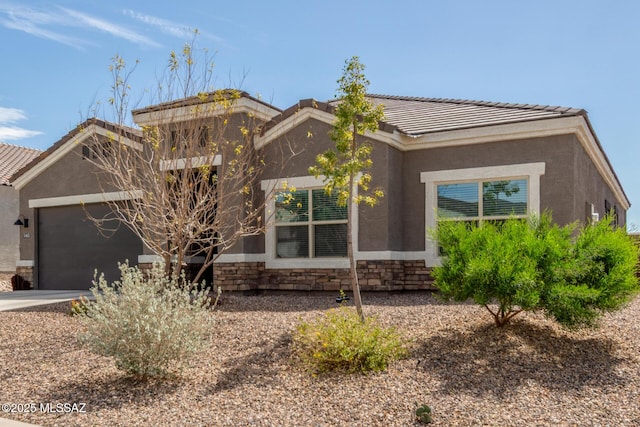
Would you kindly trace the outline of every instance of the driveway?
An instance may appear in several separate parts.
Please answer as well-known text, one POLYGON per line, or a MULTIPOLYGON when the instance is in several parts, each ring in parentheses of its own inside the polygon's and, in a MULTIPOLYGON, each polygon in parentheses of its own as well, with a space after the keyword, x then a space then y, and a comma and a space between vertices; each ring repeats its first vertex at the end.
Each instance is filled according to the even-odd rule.
POLYGON ((41 305, 51 304, 59 302, 70 301, 81 296, 92 297, 91 291, 71 290, 25 290, 23 291, 0 292, 0 311, 5 311, 18 309, 41 305))

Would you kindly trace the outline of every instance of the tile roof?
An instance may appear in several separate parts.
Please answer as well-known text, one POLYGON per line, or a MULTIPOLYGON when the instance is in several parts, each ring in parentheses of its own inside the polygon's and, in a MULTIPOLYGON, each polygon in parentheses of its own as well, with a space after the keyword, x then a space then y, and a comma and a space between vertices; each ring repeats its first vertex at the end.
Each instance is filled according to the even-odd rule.
POLYGON ((41 151, 36 149, 0 143, 0 185, 9 185, 9 180, 12 175, 39 155, 41 151))
MULTIPOLYGON (((569 116, 586 115, 586 111, 579 109, 553 106, 505 103, 452 99, 396 96, 369 94, 368 97, 376 104, 384 104, 385 122, 394 126, 402 133, 413 136, 436 132, 487 126, 569 116)), ((334 100, 328 103, 335 106, 339 101, 334 100)))
POLYGON ((207 102, 213 102, 217 97, 230 95, 231 98, 239 97, 240 98, 246 98, 261 104, 276 111, 281 111, 279 108, 272 105, 271 104, 250 95, 247 92, 233 89, 221 89, 216 91, 196 96, 169 101, 133 110, 132 113, 133 116, 151 112, 160 111, 167 109, 176 108, 201 104, 207 102))

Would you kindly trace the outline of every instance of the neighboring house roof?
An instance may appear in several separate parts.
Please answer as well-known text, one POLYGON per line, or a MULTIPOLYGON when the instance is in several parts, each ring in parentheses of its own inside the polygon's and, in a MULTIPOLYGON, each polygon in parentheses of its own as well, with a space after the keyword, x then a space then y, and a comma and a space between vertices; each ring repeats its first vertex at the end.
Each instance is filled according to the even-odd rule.
POLYGON ((78 125, 50 147, 45 152, 38 152, 38 156, 33 158, 10 177, 10 182, 14 184, 17 188, 20 188, 52 163, 56 161, 63 155, 73 149, 75 143, 80 139, 91 136, 92 132, 96 132, 108 135, 109 133, 122 136, 132 141, 141 142, 141 131, 133 128, 116 124, 95 118, 91 118, 78 125))
MULTIPOLYGON (((490 102, 466 100, 378 95, 372 94, 367 97, 372 100, 374 104, 384 104, 384 121, 397 127, 399 131, 407 135, 416 136, 428 133, 477 127, 561 117, 581 115, 586 115, 585 111, 580 109, 552 106, 490 102)), ((330 101, 329 105, 335 105, 340 101, 330 101)))
POLYGON ((41 151, 36 149, 18 146, 4 143, 0 143, 0 185, 10 185, 10 179, 12 175, 39 155, 41 151))

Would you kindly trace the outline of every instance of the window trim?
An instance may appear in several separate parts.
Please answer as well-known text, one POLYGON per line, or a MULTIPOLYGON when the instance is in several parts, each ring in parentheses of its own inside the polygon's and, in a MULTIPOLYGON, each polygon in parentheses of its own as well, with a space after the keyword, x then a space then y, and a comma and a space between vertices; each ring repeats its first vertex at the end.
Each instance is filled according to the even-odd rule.
POLYGON ((540 177, 545 174, 545 162, 530 163, 496 166, 460 169, 453 169, 438 171, 420 172, 420 182, 425 184, 425 261, 427 267, 433 267, 441 264, 441 258, 438 254, 437 244, 426 231, 434 229, 437 224, 437 184, 472 182, 524 178, 528 179, 528 214, 540 212, 540 177))
MULTIPOLYGON (((274 248, 276 258, 289 260, 298 259, 315 259, 319 258, 337 260, 341 260, 347 256, 330 256, 320 257, 316 256, 315 252, 316 234, 315 227, 319 225, 325 225, 348 224, 348 218, 328 220, 313 220, 314 211, 313 196, 313 191, 324 191, 323 186, 317 187, 302 188, 296 187, 296 191, 304 191, 307 193, 308 201, 307 213, 308 217, 306 221, 292 222, 279 222, 277 219, 277 206, 276 209, 276 218, 274 221, 274 226, 276 229, 276 238, 275 240, 276 248, 274 248), (307 257, 295 257, 285 258, 277 256, 277 227, 301 227, 306 226, 308 233, 308 250, 307 257)), ((276 191, 276 195, 280 192, 281 191, 276 191)))
MULTIPOLYGON (((445 217, 446 220, 459 221, 478 221, 478 223, 482 223, 483 221, 500 220, 507 219, 511 217, 522 218, 527 217, 528 212, 521 214, 512 214, 486 215, 484 212, 484 189, 483 184, 499 181, 527 181, 527 193, 529 192, 529 176, 522 176, 515 176, 502 179, 475 179, 460 181, 448 182, 439 182, 435 183, 436 197, 437 198, 438 187, 443 185, 462 184, 475 184, 478 198, 478 204, 477 215, 464 217, 445 217)), ((527 206, 529 206, 529 198, 527 194, 527 206)))
MULTIPOLYGON (((338 268, 349 268, 349 257, 292 258, 277 258, 276 249, 277 238, 275 223, 275 196, 277 192, 293 187, 306 190, 324 187, 324 175, 317 178, 313 176, 299 176, 286 178, 262 180, 261 187, 266 194, 267 200, 265 204, 265 215, 267 225, 265 233, 265 268, 270 269, 325 268, 329 269, 338 268)), ((354 255, 358 253, 358 205, 352 201, 352 238, 354 255)), ((357 196, 357 183, 354 187, 357 196)))

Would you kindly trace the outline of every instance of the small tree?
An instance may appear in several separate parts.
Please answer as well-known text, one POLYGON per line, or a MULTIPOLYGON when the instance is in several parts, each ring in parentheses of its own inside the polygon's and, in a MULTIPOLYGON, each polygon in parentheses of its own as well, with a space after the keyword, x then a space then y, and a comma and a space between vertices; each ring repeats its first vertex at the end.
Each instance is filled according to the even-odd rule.
POLYGON ((384 193, 379 189, 368 192, 372 177, 367 171, 372 167, 372 146, 363 136, 367 131, 374 132, 378 129, 378 122, 384 118, 382 105, 375 105, 365 96, 369 82, 364 75, 364 65, 360 63, 359 57, 355 56, 345 62, 342 76, 338 81, 339 87, 336 96, 339 101, 335 111, 334 127, 329 137, 335 142, 335 148, 330 149, 316 157, 316 164, 308 169, 317 178, 322 175, 325 181, 324 192, 330 195, 336 192, 338 206, 347 206, 347 254, 350 265, 350 276, 357 312, 363 322, 364 318, 352 241, 353 204, 363 202, 373 207, 384 193), (355 185, 361 187, 356 196, 355 185))
POLYGON ((541 310, 564 326, 574 328, 593 325, 602 313, 617 310, 627 303, 639 290, 635 273, 639 252, 623 230, 614 228, 610 217, 581 229, 575 239, 575 225, 560 227, 554 224, 549 213, 526 220, 511 219, 499 224, 484 222, 480 227, 457 221, 441 221, 434 234, 444 253, 442 266, 434 268, 435 283, 444 298, 462 301, 470 299, 486 308, 493 316, 497 326, 502 326, 522 311, 541 310))
MULTIPOLYGON (((113 75, 112 95, 109 101, 116 126, 111 135, 96 135, 88 159, 97 167, 99 181, 104 191, 121 191, 130 195, 128 202, 108 202, 118 224, 123 223, 134 232, 150 250, 163 258, 168 274, 172 269, 177 275, 189 256, 202 256, 204 261, 194 279, 196 283, 205 270, 212 265, 216 257, 243 237, 262 233, 264 226, 264 198, 256 193, 258 176, 264 164, 254 149, 253 136, 260 122, 250 114, 236 114, 235 107, 242 95, 240 91, 231 89, 217 90, 212 89, 213 64, 204 52, 197 56, 192 42, 186 44, 181 52, 171 52, 166 73, 157 83, 155 106, 132 112, 146 117, 144 127, 139 131, 126 126, 129 119, 130 78, 132 74, 121 57, 115 57, 110 68, 113 75)), ((92 218, 100 229, 109 230, 114 224, 105 218, 92 218)))

